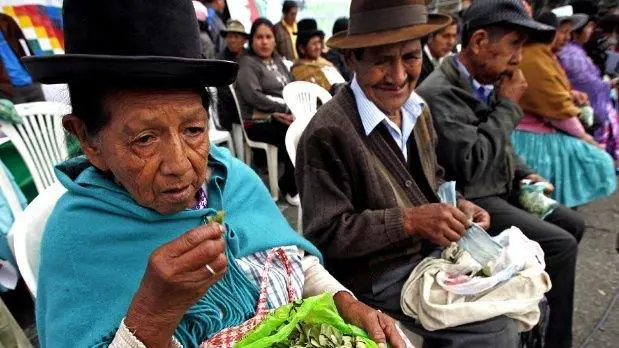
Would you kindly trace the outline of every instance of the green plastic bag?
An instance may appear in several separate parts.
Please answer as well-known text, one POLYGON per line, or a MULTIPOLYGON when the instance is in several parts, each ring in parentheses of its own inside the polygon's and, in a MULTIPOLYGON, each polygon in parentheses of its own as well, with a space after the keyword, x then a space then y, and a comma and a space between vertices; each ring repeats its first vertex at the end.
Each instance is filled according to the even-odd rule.
POLYGON ((298 324, 303 323, 304 325, 325 324, 325 327, 329 326, 336 329, 343 335, 350 336, 358 341, 362 341, 366 348, 377 348, 378 344, 372 341, 364 331, 357 327, 346 323, 339 315, 331 294, 326 293, 321 295, 297 301, 277 309, 266 317, 259 326, 234 345, 235 348, 265 348, 275 346, 287 342, 289 337, 294 331, 298 330, 298 324))

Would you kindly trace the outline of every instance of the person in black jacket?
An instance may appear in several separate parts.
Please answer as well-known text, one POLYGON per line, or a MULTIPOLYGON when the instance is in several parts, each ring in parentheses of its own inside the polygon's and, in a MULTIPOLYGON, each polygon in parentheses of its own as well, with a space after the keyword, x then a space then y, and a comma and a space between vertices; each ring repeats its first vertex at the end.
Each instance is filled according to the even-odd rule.
POLYGON ((423 50, 423 60, 421 74, 417 83, 419 85, 439 66, 443 59, 451 54, 457 43, 458 31, 458 24, 455 18, 452 17, 452 24, 440 31, 430 35, 426 41, 423 50))

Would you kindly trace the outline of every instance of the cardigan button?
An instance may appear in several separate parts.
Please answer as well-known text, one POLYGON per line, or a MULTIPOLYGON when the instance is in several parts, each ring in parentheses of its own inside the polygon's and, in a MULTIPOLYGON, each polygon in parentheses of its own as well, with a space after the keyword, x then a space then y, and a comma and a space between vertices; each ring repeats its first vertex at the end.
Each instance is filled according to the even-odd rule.
POLYGON ((407 188, 411 188, 413 186, 413 182, 411 180, 407 180, 405 183, 405 185, 407 188))

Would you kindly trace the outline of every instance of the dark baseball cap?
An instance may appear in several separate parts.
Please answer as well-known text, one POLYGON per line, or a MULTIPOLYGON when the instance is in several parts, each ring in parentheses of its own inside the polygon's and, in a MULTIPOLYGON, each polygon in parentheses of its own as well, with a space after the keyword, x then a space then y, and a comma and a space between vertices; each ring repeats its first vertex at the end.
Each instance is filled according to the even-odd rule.
POLYGON ((530 34, 554 32, 555 28, 536 21, 530 16, 522 4, 521 0, 475 0, 472 4, 463 14, 464 30, 471 32, 476 29, 492 25, 503 23, 522 28, 530 34))

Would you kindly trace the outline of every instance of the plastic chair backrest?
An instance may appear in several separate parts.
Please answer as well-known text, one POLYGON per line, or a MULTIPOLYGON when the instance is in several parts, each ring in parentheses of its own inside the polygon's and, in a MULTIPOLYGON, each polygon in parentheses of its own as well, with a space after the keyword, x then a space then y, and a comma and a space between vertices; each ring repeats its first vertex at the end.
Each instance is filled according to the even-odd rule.
POLYGON ((13 235, 16 261, 21 274, 33 297, 36 297, 38 274, 40 255, 40 245, 44 229, 47 221, 57 202, 67 189, 58 182, 56 182, 40 193, 22 213, 17 216, 10 233, 13 235))
POLYGON ((296 152, 298 145, 300 139, 302 135, 310 120, 302 119, 297 119, 290 125, 286 133, 285 142, 286 150, 292 162, 292 164, 296 166, 296 152))
POLYGON ((16 110, 22 118, 22 124, 12 124, 0 121, 1 129, 9 138, 24 161, 33 178, 36 187, 39 193, 56 181, 54 173, 54 166, 68 158, 68 150, 64 130, 62 126, 62 117, 71 113, 71 107, 65 104, 54 102, 35 102, 15 105, 16 110))
POLYGON ((309 119, 317 112, 317 102, 320 101, 323 105, 333 97, 324 88, 312 83, 304 81, 296 81, 290 83, 284 87, 283 94, 283 98, 297 120, 300 119, 309 119))

